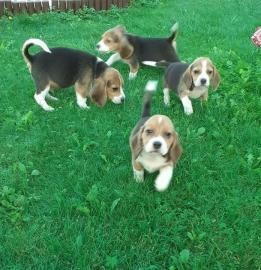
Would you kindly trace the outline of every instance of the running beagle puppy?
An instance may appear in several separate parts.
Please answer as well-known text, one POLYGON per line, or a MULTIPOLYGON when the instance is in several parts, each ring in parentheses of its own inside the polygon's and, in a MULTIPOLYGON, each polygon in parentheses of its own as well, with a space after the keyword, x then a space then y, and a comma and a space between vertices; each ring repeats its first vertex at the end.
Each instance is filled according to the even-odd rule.
POLYGON ((122 60, 128 64, 130 68, 129 79, 132 79, 136 77, 140 64, 144 61, 160 61, 164 60, 170 62, 175 62, 179 61, 176 51, 176 39, 178 27, 178 23, 175 23, 171 29, 172 33, 170 37, 166 38, 145 38, 133 35, 127 33, 125 27, 119 25, 109 30, 104 33, 100 42, 96 46, 97 50, 103 53, 112 52, 116 52, 106 62, 109 66, 118 60, 122 60))
POLYGON ((160 62, 145 61, 144 64, 152 66, 165 66, 166 68, 165 72, 164 95, 164 103, 168 106, 170 102, 170 98, 169 94, 170 90, 175 90, 182 103, 184 108, 184 112, 188 115, 192 114, 193 112, 192 104, 190 98, 194 99, 199 98, 206 101, 208 98, 208 90, 210 83, 215 91, 218 87, 220 82, 220 77, 219 73, 214 65, 210 59, 206 57, 197 58, 191 65, 181 62, 174 63, 160 62))
POLYGON ((64 88, 74 85, 76 93, 77 103, 80 108, 85 109, 89 108, 86 103, 88 95, 98 106, 104 106, 108 98, 114 103, 119 104, 124 100, 125 96, 123 90, 123 80, 119 72, 115 69, 110 67, 100 59, 88 53, 72 49, 64 48, 55 48, 49 49, 44 41, 37 39, 29 39, 23 44, 22 53, 36 85, 36 91, 34 98, 39 105, 46 111, 51 111, 55 109, 48 105, 45 99, 58 100, 49 94, 49 89, 64 88), (33 44, 41 47, 44 50, 34 55, 29 54, 29 49, 33 44))
POLYGON ((145 91, 143 109, 140 121, 136 125, 132 131, 129 141, 132 154, 132 162, 134 177, 137 182, 143 182, 144 178, 144 169, 150 173, 157 171, 160 171, 155 182, 155 187, 157 191, 165 191, 168 187, 172 178, 173 170, 182 153, 182 149, 175 129, 170 119, 164 115, 155 115, 151 116, 150 110, 151 106, 152 93, 156 88, 157 82, 153 81, 149 81, 146 86, 145 91))

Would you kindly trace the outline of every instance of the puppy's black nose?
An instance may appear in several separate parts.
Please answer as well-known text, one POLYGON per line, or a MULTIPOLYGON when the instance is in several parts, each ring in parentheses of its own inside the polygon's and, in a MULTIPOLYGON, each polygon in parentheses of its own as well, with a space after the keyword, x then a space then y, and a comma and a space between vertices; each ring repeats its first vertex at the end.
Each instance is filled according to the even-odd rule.
POLYGON ((124 97, 121 97, 121 102, 122 102, 126 99, 124 97))
POLYGON ((100 47, 99 43, 98 45, 97 43, 96 48, 99 49, 100 47))
POLYGON ((161 142, 156 141, 156 142, 153 143, 153 147, 156 149, 159 149, 161 146, 162 145, 161 142))
POLYGON ((202 80, 201 78, 201 83, 202 85, 206 84, 206 82, 207 80, 203 78, 202 80))

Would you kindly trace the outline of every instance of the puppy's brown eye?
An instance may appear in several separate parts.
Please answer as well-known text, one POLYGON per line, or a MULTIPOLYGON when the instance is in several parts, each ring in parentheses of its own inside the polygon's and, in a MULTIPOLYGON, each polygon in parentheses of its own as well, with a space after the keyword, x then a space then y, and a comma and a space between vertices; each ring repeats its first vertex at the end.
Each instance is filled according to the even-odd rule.
POLYGON ((169 139, 171 136, 172 135, 171 132, 167 132, 164 134, 167 139, 169 139))
POLYGON ((106 43, 110 43, 112 41, 108 39, 105 40, 106 43))
POLYGON ((214 72, 212 70, 208 70, 207 73, 209 75, 210 75, 214 72))
POLYGON ((118 87, 112 87, 113 92, 114 92, 118 91, 118 87))
POLYGON ((153 130, 149 129, 147 129, 146 132, 147 135, 149 135, 153 134, 153 130))
POLYGON ((200 73, 199 70, 194 70, 194 72, 193 70, 194 74, 199 74, 200 73))

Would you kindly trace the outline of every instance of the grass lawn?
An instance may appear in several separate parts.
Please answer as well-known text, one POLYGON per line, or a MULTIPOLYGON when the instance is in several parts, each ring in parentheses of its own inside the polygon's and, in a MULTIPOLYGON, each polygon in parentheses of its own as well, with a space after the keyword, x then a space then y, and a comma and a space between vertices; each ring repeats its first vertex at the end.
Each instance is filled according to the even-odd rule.
MULTIPOLYGON (((140 1, 129 8, 98 13, 88 10, 77 15, 62 13, 39 14, 31 16, 24 15, 0 19, 0 199, 0 269, 120 269, 124 270, 225 269, 260 269, 260 143, 260 84, 261 52, 250 42, 250 37, 260 23, 260 4, 258 0, 239 1, 235 0, 188 1, 176 0, 140 1), (51 113, 44 112, 33 100, 34 85, 20 52, 23 41, 32 37, 43 39, 51 47, 62 46, 78 48, 96 54, 95 45, 104 31, 118 24, 124 24, 129 31, 140 35, 165 37, 169 35, 169 29, 176 20, 180 23, 180 30, 177 40, 178 50, 181 59, 189 62, 200 56, 209 56, 220 71, 222 82, 217 92, 210 92, 209 101, 203 105, 197 100, 193 102, 194 114, 189 116, 184 115, 181 103, 173 95, 169 109, 163 105, 162 82, 163 70, 146 67, 142 67, 136 80, 128 81, 128 66, 122 63, 115 64, 125 79, 126 102, 122 105, 107 104, 102 110, 91 103, 91 110, 83 111, 77 107, 73 88, 55 93, 59 101, 48 103, 56 109, 51 113), (153 184, 156 174, 148 175, 144 184, 138 184, 133 180, 128 139, 131 130, 139 118, 144 86, 149 79, 161 80, 153 101, 153 112, 168 115, 173 121, 179 133, 184 153, 175 171, 170 188, 164 193, 159 193, 154 190, 153 184)), ((106 60, 109 55, 99 55, 106 60)))

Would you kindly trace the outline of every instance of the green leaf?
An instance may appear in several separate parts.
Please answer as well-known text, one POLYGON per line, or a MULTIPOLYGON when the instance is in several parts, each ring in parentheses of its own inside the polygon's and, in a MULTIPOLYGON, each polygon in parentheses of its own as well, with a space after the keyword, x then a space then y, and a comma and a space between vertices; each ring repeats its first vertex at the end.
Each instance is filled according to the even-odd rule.
POLYGON ((108 163, 108 161, 105 155, 101 154, 100 155, 101 159, 106 163, 108 163))
POLYGON ((33 120, 33 113, 34 112, 30 111, 28 112, 24 115, 22 116, 21 120, 21 124, 24 125, 28 125, 32 124, 33 120))
POLYGON ((113 268, 117 266, 118 264, 118 260, 116 256, 110 257, 112 256, 108 256, 106 257, 106 261, 105 265, 109 268, 113 268))
POLYGON ((98 193, 98 189, 97 185, 94 184, 94 186, 93 184, 89 192, 86 196, 86 200, 90 202, 98 201, 97 200, 98 193))
POLYGON ((19 161, 18 166, 19 171, 25 174, 26 172, 26 168, 24 164, 20 162, 19 161))
POLYGON ((112 132, 109 130, 107 133, 107 137, 110 138, 112 136, 112 132))
POLYGON ((91 141, 87 142, 85 145, 84 143, 83 150, 84 151, 85 151, 90 148, 93 147, 99 146, 98 145, 98 143, 94 141, 91 141))
POLYGON ((206 129, 204 127, 200 127, 197 132, 198 137, 199 136, 205 133, 206 129))
POLYGON ((207 233, 204 232, 200 233, 198 238, 200 239, 198 240, 203 240, 201 239, 205 238, 206 234, 207 233))
POLYGON ((35 169, 31 172, 32 177, 33 176, 37 176, 41 174, 39 170, 35 169))
POLYGON ((121 199, 122 198, 117 198, 119 199, 115 199, 112 203, 110 211, 113 212, 113 211, 121 199))
POLYGON ((193 242, 194 238, 191 232, 188 232, 187 235, 193 242))
POLYGON ((179 258, 180 262, 185 263, 187 263, 190 255, 190 251, 187 249, 183 249, 180 253, 180 254, 179 258))
POLYGON ((78 235, 76 239, 76 243, 77 247, 81 247, 83 243, 83 240, 82 235, 78 235))
POLYGON ((78 206, 76 209, 81 213, 87 215, 90 213, 90 209, 88 207, 84 206, 78 206))

